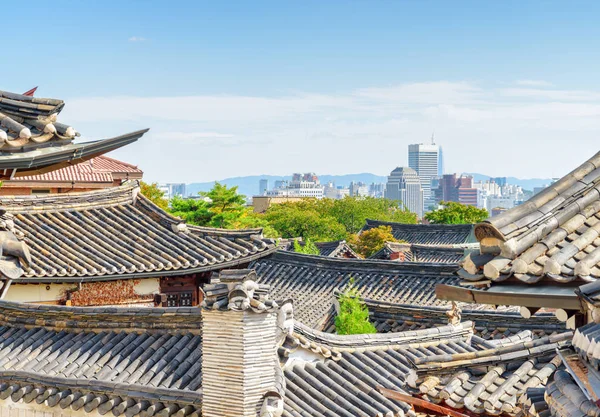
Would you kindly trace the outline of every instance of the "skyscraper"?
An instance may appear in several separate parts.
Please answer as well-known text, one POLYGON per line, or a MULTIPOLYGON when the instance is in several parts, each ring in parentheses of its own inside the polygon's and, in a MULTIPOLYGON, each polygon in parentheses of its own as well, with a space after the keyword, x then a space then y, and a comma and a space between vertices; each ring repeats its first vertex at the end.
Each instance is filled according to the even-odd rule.
POLYGON ((415 170, 407 167, 398 167, 392 171, 387 181, 385 195, 387 199, 401 201, 410 211, 417 214, 418 218, 422 218, 423 214, 423 191, 421 186, 421 182, 415 170))
POLYGON ((259 195, 265 195, 268 189, 268 185, 269 183, 268 179, 260 179, 259 184, 259 195))
POLYGON ((432 144, 413 144, 409 145, 409 167, 416 171, 417 174, 420 179, 424 197, 424 205, 426 209, 431 205, 435 205, 435 199, 433 198, 431 184, 432 180, 439 177, 440 165, 440 147, 433 142, 433 136, 432 138, 432 144))

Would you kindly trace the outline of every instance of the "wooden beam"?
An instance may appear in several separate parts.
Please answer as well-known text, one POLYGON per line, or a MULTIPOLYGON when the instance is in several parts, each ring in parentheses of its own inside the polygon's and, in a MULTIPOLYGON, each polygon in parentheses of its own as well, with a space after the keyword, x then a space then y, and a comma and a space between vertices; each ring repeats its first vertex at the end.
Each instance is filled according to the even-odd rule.
POLYGON ((533 292, 528 291, 526 286, 522 287, 523 291, 516 291, 512 292, 504 291, 494 291, 495 285, 486 291, 473 289, 469 289, 443 284, 437 284, 435 290, 436 298, 445 300, 480 304, 497 305, 520 306, 539 308, 562 308, 568 310, 573 310, 582 311, 582 306, 575 293, 571 297, 570 295, 533 292))
POLYGON ((386 398, 405 402, 414 406, 415 406, 444 415, 452 417, 470 417, 466 414, 464 414, 447 407, 445 407, 420 399, 392 390, 381 387, 378 387, 377 390, 386 398))
POLYGON ((532 317, 540 308, 536 307, 529 307, 521 306, 520 309, 520 313, 523 318, 528 319, 532 317))

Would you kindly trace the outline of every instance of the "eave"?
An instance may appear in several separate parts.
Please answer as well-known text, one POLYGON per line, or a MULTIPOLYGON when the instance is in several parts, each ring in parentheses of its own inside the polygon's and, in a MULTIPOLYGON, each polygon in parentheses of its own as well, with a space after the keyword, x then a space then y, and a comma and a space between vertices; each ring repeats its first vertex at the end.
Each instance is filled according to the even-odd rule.
POLYGON ((80 163, 135 142, 146 133, 149 129, 145 129, 108 139, 81 143, 71 143, 60 146, 53 146, 38 148, 34 150, 17 153, 8 153, 0 154, 0 179, 11 179, 23 176, 43 174, 51 171, 80 163))
POLYGON ((553 285, 535 286, 515 284, 509 284, 493 286, 486 290, 481 290, 442 284, 438 284, 435 289, 436 297, 441 300, 453 301, 477 304, 522 306, 532 308, 544 308, 583 311, 583 306, 574 291, 577 287, 568 285, 553 285))

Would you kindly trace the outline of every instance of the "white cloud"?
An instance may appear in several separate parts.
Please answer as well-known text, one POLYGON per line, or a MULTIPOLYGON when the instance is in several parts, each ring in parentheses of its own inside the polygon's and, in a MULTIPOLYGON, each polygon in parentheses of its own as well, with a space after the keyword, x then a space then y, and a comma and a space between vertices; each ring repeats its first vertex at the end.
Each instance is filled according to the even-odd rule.
POLYGON ((133 36, 127 39, 129 40, 127 41, 132 42, 143 42, 147 40, 146 38, 138 36, 133 36))
POLYGON ((311 170, 320 173, 373 172, 384 176, 395 167, 407 163, 407 144, 428 140, 435 129, 437 142, 443 145, 447 170, 524 177, 555 177, 563 175, 599 149, 597 139, 600 132, 600 92, 562 89, 518 88, 495 88, 467 82, 438 81, 425 83, 411 83, 385 87, 358 88, 342 94, 297 93, 277 97, 228 95, 169 97, 91 97, 68 100, 60 119, 71 123, 89 139, 108 136, 146 127, 152 130, 141 141, 119 152, 119 157, 138 164, 144 169, 149 180, 194 182, 261 173, 284 174, 295 171, 311 170))
POLYGON ((549 87, 553 84, 543 80, 537 80, 525 79, 523 80, 518 80, 514 83, 521 86, 540 87, 549 87))

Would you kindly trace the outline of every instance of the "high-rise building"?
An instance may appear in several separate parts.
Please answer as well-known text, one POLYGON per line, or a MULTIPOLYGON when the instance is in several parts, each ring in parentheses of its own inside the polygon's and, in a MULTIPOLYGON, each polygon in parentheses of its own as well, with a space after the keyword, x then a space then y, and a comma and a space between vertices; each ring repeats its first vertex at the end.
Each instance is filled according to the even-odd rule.
POLYGON ((450 201, 473 206, 478 206, 478 200, 479 190, 473 186, 473 176, 459 176, 456 174, 449 174, 443 176, 441 183, 441 190, 442 188, 441 196, 443 201, 450 201))
POLYGON ((387 181, 385 195, 387 199, 400 201, 406 206, 408 210, 417 214, 418 218, 422 218, 423 214, 423 191, 421 185, 421 180, 414 169, 407 167, 398 167, 392 171, 387 181))
POLYGON ((432 180, 439 177, 440 165, 440 147, 433 142, 433 139, 431 144, 413 144, 409 145, 409 152, 408 163, 409 167, 415 170, 420 179, 424 197, 424 205, 427 207, 437 204, 433 195, 431 186, 432 180))
POLYGON ((267 190, 268 190, 269 183, 268 179, 261 179, 259 182, 259 195, 265 195, 267 190))

